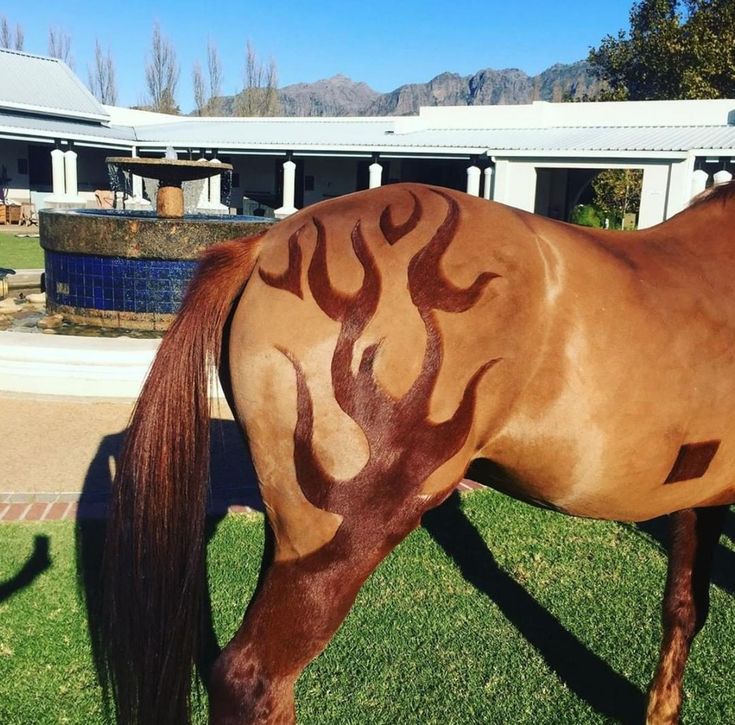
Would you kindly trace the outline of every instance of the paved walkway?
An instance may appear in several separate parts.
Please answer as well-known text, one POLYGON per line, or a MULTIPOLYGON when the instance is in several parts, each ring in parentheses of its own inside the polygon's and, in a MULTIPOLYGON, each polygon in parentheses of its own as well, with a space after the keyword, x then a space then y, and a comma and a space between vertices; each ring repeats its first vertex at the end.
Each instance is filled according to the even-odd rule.
MULTIPOLYGON (((0 393, 0 521, 44 521, 84 517, 99 518, 104 516, 117 456, 121 448, 127 423, 134 406, 132 399, 105 399, 0 393)), ((259 506, 254 474, 246 456, 240 433, 225 402, 220 400, 211 425, 213 493, 211 507, 213 513, 219 515, 228 510, 243 512, 252 511, 259 506)))
POLYGON ((0 393, 0 494, 15 493, 39 494, 54 492, 67 492, 80 494, 88 477, 101 478, 104 474, 103 458, 108 467, 118 450, 134 404, 131 399, 111 400, 0 393), (95 461, 95 469, 89 464, 95 461))
MULTIPOLYGON (((54 396, 33 396, 0 392, 0 522, 21 521, 49 521, 80 518, 104 518, 117 454, 121 447, 127 422, 133 410, 134 401, 54 396)), ((209 509, 212 516, 221 516, 227 513, 249 513, 262 510, 254 472, 245 451, 238 428, 226 403, 221 401, 211 423, 212 494, 209 509)), ((459 490, 472 490, 480 485, 463 480, 459 490)))
POLYGON ((39 234, 39 228, 38 224, 29 225, 9 224, 0 224, 0 232, 16 234, 26 234, 35 235, 39 234))

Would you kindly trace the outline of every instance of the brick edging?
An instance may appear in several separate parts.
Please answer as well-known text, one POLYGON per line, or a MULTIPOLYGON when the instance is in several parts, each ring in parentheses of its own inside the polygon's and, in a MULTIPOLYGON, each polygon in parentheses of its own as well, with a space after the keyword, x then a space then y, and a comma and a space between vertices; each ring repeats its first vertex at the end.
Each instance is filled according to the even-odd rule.
MULTIPOLYGON (((0 493, 0 523, 53 521, 77 519, 105 519, 107 511, 107 502, 103 497, 95 496, 86 502, 79 492, 11 492, 9 493, 0 493)), ((214 499, 209 505, 209 514, 219 516, 229 513, 238 514, 250 514, 257 513, 257 508, 238 504, 232 504, 226 499, 214 499)))
MULTIPOLYGON (((0 523, 54 521, 75 519, 100 520, 106 517, 107 503, 105 497, 100 495, 90 496, 85 500, 83 495, 78 492, 10 492, 0 494, 0 523)), ((231 503, 232 497, 228 496, 224 498, 215 498, 210 502, 208 514, 212 516, 222 516, 226 514, 257 514, 258 509, 250 506, 231 503)), ((482 485, 470 480, 465 479, 457 485, 457 491, 466 492, 486 488, 482 485)))

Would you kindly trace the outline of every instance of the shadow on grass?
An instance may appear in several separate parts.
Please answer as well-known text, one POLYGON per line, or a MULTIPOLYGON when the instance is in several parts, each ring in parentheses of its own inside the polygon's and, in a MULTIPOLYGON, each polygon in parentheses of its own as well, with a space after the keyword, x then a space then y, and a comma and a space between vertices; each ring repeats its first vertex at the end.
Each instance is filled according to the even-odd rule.
POLYGON ((49 554, 49 538, 44 535, 36 535, 34 539, 33 551, 21 569, 10 579, 0 584, 0 603, 12 596, 20 590, 30 585, 37 577, 51 566, 51 560, 49 554))
MULTIPOLYGON (((715 550, 712 567, 711 583, 717 586, 730 594, 735 596, 735 551, 720 544, 715 550)), ((649 521, 627 525, 631 528, 645 534, 647 539, 655 542, 665 555, 668 550, 669 543, 668 518, 664 516, 649 521)), ((729 510, 725 520, 722 537, 728 537, 731 542, 735 542, 735 515, 729 510)))
MULTIPOLYGON (((106 690, 106 680, 102 658, 101 574, 106 528, 106 513, 112 485, 112 465, 120 452, 125 435, 124 431, 104 438, 88 468, 79 504, 75 531, 76 545, 77 584, 86 606, 88 627, 99 684, 106 690)), ((230 420, 214 419, 210 423, 211 454, 210 475, 211 480, 206 531, 206 543, 214 536, 219 523, 227 513, 229 506, 247 506, 259 511, 263 509, 258 492, 256 477, 240 431, 236 423, 230 420)), ((206 685, 212 665, 220 651, 213 624, 209 591, 205 589, 207 593, 203 606, 197 668, 200 678, 206 685)), ((106 704, 109 708, 109 693, 105 691, 106 704)))
POLYGON ((517 582, 499 567, 477 530, 462 512, 459 495, 455 492, 438 508, 425 514, 422 524, 433 539, 456 563, 465 579, 496 603, 505 616, 538 652, 546 663, 573 692, 603 716, 624 723, 639 723, 643 720, 644 696, 638 689, 583 644, 517 582))

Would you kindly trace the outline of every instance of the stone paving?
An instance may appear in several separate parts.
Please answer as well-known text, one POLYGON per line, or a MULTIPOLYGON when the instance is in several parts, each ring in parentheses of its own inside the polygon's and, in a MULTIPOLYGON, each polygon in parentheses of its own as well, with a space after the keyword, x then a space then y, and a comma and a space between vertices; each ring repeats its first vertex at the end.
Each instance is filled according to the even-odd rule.
MULTIPOLYGON (((132 399, 106 399, 0 393, 0 521, 42 521, 104 517, 117 455, 121 447, 126 426, 134 404, 132 399)), ((246 456, 240 433, 225 402, 216 405, 210 428, 213 490, 211 508, 213 515, 222 515, 225 511, 246 512, 257 510, 259 506, 254 474, 246 456)))
MULTIPOLYGON (((105 517, 116 456, 121 446, 127 422, 135 402, 130 399, 77 398, 60 396, 39 396, 3 393, 0 397, 0 522, 69 520, 75 518, 100 519, 105 517)), ((226 403, 221 401, 215 410, 211 425, 212 493, 209 509, 210 515, 220 517, 228 513, 246 514, 262 510, 254 472, 245 451, 239 430, 226 403)), ((459 483, 459 490, 472 490, 480 485, 467 480, 459 483)))
POLYGON ((41 502, 35 495, 50 494, 52 503, 63 492, 75 493, 78 499, 82 490, 89 490, 90 486, 103 487, 111 476, 111 462, 119 449, 134 403, 132 399, 121 400, 0 393, 0 495, 27 495, 26 501, 41 502))

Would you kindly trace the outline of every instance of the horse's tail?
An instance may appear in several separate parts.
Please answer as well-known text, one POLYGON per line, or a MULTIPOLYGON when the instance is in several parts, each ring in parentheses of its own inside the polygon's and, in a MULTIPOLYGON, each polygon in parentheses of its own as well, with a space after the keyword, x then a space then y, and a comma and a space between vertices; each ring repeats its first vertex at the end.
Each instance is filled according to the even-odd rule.
POLYGON ((118 723, 184 723, 189 721, 191 685, 204 582, 204 546, 209 458, 209 390, 212 367, 219 364, 224 330, 233 307, 254 268, 263 241, 260 236, 221 243, 204 254, 175 321, 163 340, 133 414, 115 477, 105 549, 103 651, 105 683, 112 692, 118 723))

